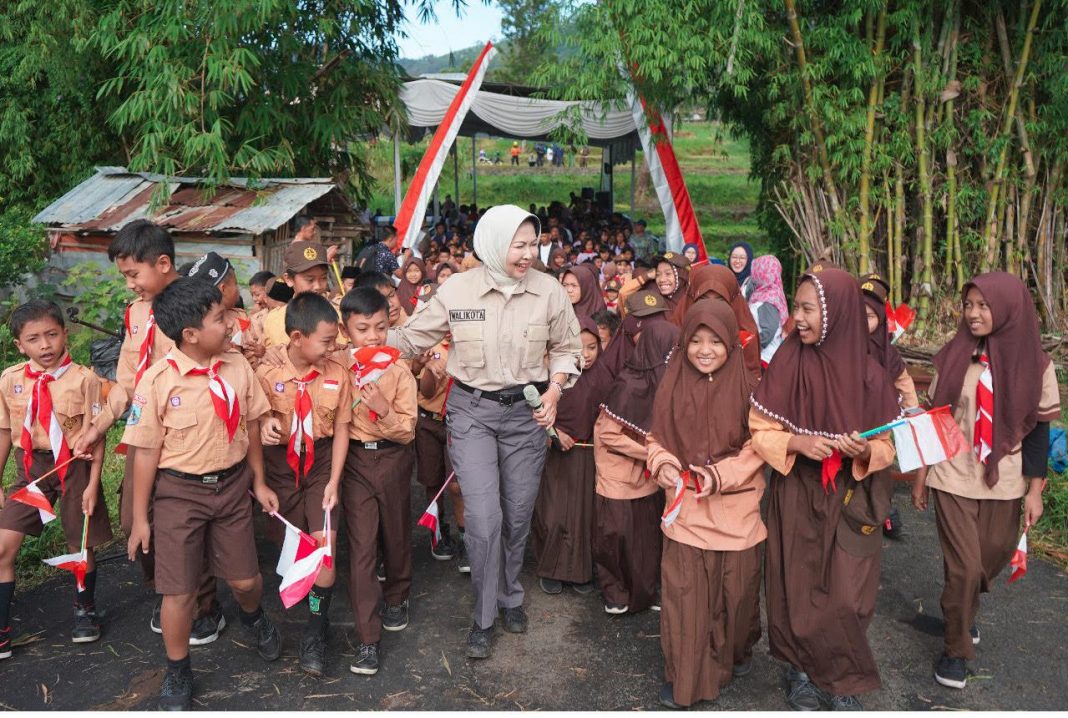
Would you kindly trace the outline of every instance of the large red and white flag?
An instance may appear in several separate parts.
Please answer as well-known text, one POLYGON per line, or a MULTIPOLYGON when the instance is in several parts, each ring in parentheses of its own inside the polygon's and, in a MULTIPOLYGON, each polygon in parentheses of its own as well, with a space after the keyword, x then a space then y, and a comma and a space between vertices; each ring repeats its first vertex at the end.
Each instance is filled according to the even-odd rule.
POLYGON ((313 537, 283 519, 280 515, 276 516, 285 523, 285 535, 279 560, 276 569, 277 574, 284 577, 297 562, 301 561, 313 553, 319 548, 318 543, 313 537))
POLYGON ((279 588, 279 593, 284 606, 288 609, 302 601, 310 592, 330 550, 328 545, 316 549, 291 565, 284 575, 279 588))
POLYGON ((649 107, 633 87, 628 93, 628 100, 655 190, 665 218, 665 238, 668 249, 681 253, 685 244, 695 244, 698 251, 698 263, 707 263, 708 258, 698 223, 683 175, 672 146, 668 130, 660 113, 653 108, 649 107))
POLYGON ((32 482, 26 486, 12 493, 9 499, 19 502, 38 509, 42 524, 46 524, 55 519, 56 515, 53 510, 52 506, 43 493, 38 487, 36 482, 32 482))
POLYGON ((77 553, 69 554, 43 560, 44 563, 72 573, 75 577, 78 591, 85 591, 85 578, 87 571, 87 552, 83 547, 83 550, 77 553))
POLYGON ((1010 584, 1024 576, 1027 572, 1027 534, 1025 531, 1021 536, 1013 557, 1010 562, 1011 570, 1011 574, 1008 580, 1010 584))
POLYGON ((954 418, 948 405, 932 409, 920 414, 906 417, 895 425, 892 430, 900 468, 902 472, 912 471, 921 467, 934 465, 952 458, 962 451, 967 451, 969 446, 954 418))
POLYGON ((466 115, 474 101, 486 73, 489 63, 497 52, 492 43, 487 43, 469 72, 464 82, 450 104, 429 145, 409 186, 394 223, 404 247, 414 247, 423 223, 426 208, 450 149, 454 143, 466 115))

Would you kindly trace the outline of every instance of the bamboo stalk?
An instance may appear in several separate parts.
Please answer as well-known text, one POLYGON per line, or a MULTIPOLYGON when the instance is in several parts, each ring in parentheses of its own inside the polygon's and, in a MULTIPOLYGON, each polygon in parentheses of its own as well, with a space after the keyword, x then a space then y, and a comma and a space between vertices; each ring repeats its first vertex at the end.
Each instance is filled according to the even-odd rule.
POLYGON ((871 226, 869 218, 870 209, 871 160, 874 141, 875 119, 882 64, 880 60, 885 40, 886 28, 886 5, 879 12, 872 56, 874 71, 868 94, 864 142, 859 189, 860 215, 860 228, 858 241, 859 269, 862 274, 870 271, 870 240, 871 226))
POLYGON ((896 293, 894 303, 896 305, 901 303, 904 295, 903 274, 905 259, 903 252, 903 242, 905 219, 905 203, 903 167, 900 162, 895 162, 895 196, 894 200, 895 214, 895 228, 894 247, 896 266, 896 277, 895 281, 896 293))
POLYGON ((918 163, 918 176, 920 187, 922 218, 922 244, 921 291, 919 299, 918 316, 921 322, 925 322, 930 308, 933 288, 933 218, 931 181, 929 171, 929 148, 926 134, 925 93, 925 86, 919 23, 914 20, 913 27, 913 50, 915 97, 915 138, 918 163))

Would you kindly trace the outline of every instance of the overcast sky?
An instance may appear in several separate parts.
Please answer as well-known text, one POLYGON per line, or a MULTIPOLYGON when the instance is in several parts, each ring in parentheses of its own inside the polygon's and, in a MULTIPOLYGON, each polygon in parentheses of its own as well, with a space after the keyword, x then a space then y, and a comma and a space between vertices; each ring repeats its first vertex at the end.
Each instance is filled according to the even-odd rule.
POLYGON ((439 55, 462 49, 491 40, 496 41, 501 38, 501 9, 495 4, 487 6, 480 0, 467 0, 467 5, 458 17, 449 0, 433 0, 437 20, 427 24, 420 23, 413 9, 409 8, 405 30, 409 37, 397 39, 402 58, 418 58, 428 55, 439 55))

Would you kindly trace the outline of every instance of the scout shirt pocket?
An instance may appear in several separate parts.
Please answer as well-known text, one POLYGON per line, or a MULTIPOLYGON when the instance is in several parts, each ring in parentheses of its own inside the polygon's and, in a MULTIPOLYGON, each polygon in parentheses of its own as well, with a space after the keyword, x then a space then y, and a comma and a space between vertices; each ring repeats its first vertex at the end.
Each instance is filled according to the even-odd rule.
POLYGON ((747 487, 711 495, 702 501, 707 501, 715 525, 721 533, 733 535, 743 535, 748 532, 748 527, 760 522, 760 495, 754 487, 747 487))
POLYGON ((484 338, 484 328, 482 322, 466 322, 454 324, 452 330, 453 342, 452 347, 455 351, 460 365, 464 367, 481 368, 485 366, 484 338))
POLYGON ((525 332, 526 342, 523 365, 524 368, 531 368, 541 366, 544 360, 550 335, 548 324, 529 324, 525 332))
POLYGON ((320 389, 313 398, 316 418, 318 425, 315 429, 315 439, 333 436, 335 419, 340 397, 340 386, 335 382, 336 389, 320 389))
POLYGON ((193 437, 198 423, 196 413, 190 409, 169 409, 164 414, 161 422, 166 431, 164 443, 168 450, 175 452, 183 452, 190 449, 193 443, 193 437))
POLYGON ((64 398, 55 402, 54 409, 57 419, 65 435, 69 437, 76 435, 83 427, 86 410, 86 403, 84 397, 78 396, 70 398, 64 398))

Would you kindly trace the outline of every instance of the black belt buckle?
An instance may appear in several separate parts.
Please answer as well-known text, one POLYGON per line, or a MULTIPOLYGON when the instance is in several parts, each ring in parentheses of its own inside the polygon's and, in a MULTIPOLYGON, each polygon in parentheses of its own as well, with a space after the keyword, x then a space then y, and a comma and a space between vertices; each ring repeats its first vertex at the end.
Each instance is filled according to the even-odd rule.
POLYGON ((497 400, 500 405, 507 407, 511 407, 519 399, 523 398, 523 394, 512 394, 508 395, 502 394, 498 394, 497 400))
POLYGON ((379 442, 375 441, 371 442, 363 442, 362 445, 365 450, 377 450, 379 442))
POLYGON ((211 474, 201 475, 200 479, 202 484, 207 485, 213 485, 218 484, 219 480, 224 477, 221 473, 215 473, 211 474))

